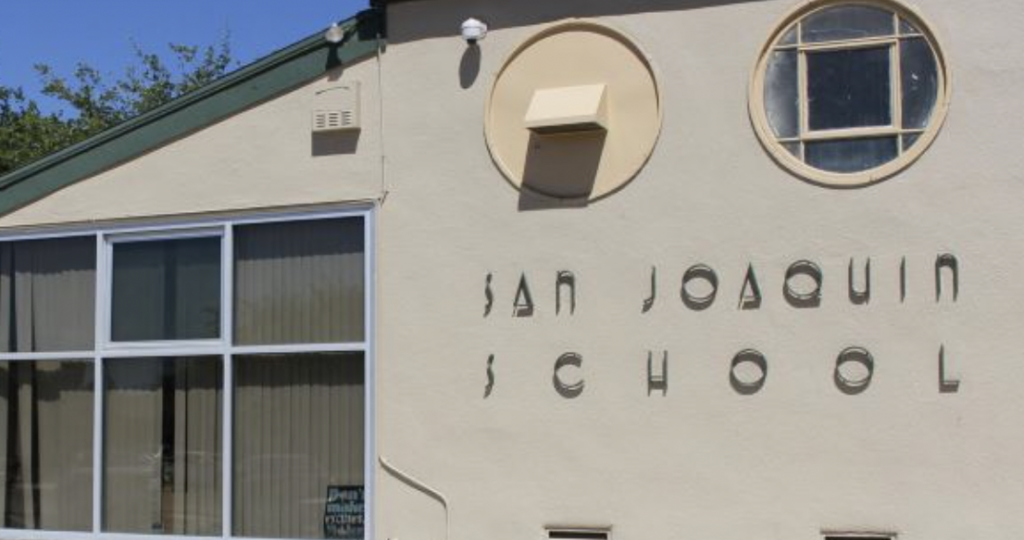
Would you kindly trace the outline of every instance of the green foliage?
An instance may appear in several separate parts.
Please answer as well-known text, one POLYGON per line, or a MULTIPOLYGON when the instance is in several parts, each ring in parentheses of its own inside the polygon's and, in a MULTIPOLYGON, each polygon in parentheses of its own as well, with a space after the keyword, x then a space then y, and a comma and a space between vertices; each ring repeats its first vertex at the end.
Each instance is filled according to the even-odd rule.
POLYGON ((20 88, 0 87, 0 175, 80 140, 71 126, 58 115, 46 115, 41 113, 36 103, 27 99, 20 88))
POLYGON ((91 136, 135 116, 142 114, 178 97, 202 87, 227 73, 236 63, 232 58, 229 41, 226 36, 219 44, 203 47, 169 44, 170 61, 157 54, 146 52, 134 43, 135 63, 127 68, 122 76, 113 80, 88 64, 80 63, 70 78, 57 74, 49 65, 41 64, 35 66, 43 86, 42 93, 60 103, 64 109, 53 113, 43 113, 35 101, 26 97, 21 87, 0 86, 0 175, 4 174, 91 136))

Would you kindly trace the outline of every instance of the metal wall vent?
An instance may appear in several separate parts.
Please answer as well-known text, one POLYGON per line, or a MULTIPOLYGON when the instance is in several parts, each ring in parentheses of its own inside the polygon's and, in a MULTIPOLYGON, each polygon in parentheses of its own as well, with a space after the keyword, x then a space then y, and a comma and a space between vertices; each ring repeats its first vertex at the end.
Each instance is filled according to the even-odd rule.
POLYGON ((355 115, 353 111, 347 110, 339 111, 315 111, 313 120, 314 124, 314 131, 320 132, 323 131, 330 131, 348 129, 355 127, 355 115))
POLYGON ((312 132, 317 133, 322 133, 360 129, 360 94, 358 81, 333 87, 317 92, 316 99, 316 107, 312 115, 312 132))
POLYGON ((609 540, 610 534, 610 530, 606 528, 574 528, 547 528, 547 536, 548 540, 609 540))
POLYGON ((897 536, 895 533, 866 533, 854 532, 852 533, 823 533, 824 540, 896 540, 897 536))

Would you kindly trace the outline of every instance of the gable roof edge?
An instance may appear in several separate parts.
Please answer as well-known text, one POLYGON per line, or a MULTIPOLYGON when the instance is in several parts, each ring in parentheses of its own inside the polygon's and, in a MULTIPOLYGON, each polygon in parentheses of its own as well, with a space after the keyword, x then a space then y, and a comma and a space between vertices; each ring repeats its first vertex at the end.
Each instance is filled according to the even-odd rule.
POLYGON ((176 99, 0 177, 0 216, 8 214, 56 191, 130 160, 312 80, 329 70, 370 55, 377 51, 382 22, 381 12, 370 8, 338 24, 346 31, 344 40, 338 44, 328 43, 320 32, 247 65, 199 89, 176 99))

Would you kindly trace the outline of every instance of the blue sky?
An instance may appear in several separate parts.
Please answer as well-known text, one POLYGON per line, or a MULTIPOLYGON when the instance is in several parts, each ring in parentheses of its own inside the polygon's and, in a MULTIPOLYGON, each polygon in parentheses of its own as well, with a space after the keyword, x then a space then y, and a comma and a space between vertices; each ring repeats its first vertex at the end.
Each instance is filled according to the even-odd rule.
POLYGON ((276 0, 185 0, 165 1, 143 0, 4 0, 0 15, 0 85, 21 86, 48 111, 55 105, 39 96, 39 86, 33 64, 48 63, 58 74, 70 75, 78 62, 89 63, 103 72, 118 75, 133 62, 133 40, 144 50, 163 54, 168 51, 167 44, 205 45, 218 43, 225 32, 229 32, 234 57, 245 64, 326 28, 332 22, 347 18, 367 6, 369 0, 301 0, 294 2, 276 0))

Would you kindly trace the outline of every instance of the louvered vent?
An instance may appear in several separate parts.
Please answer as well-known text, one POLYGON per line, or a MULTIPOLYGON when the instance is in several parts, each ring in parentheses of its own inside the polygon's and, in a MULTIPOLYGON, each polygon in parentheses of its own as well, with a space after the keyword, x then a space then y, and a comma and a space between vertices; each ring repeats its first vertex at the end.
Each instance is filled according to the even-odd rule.
POLYGON ((349 110, 343 110, 339 111, 316 111, 314 114, 314 131, 318 132, 351 129, 355 127, 355 115, 353 111, 349 110))
POLYGON ((359 100, 359 84, 354 82, 345 85, 329 88, 317 93, 317 109, 312 112, 312 132, 319 133, 360 129, 359 100))

